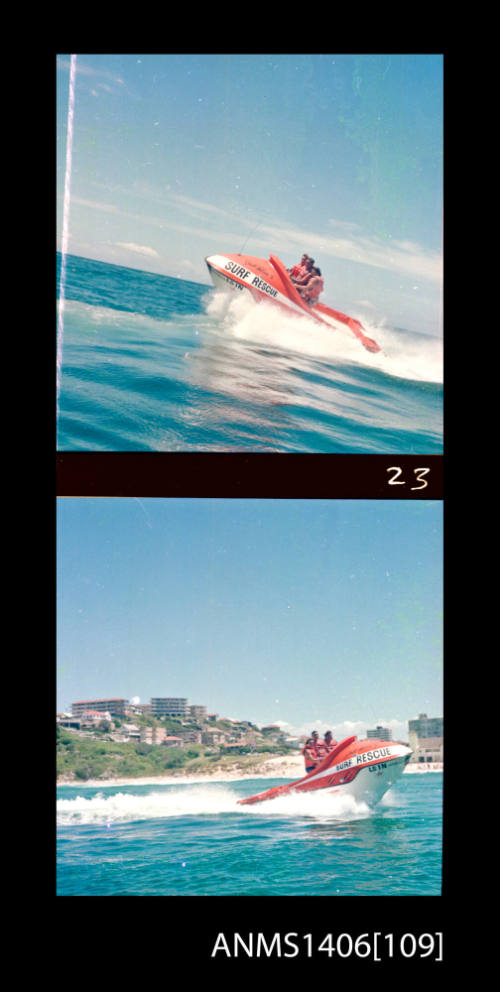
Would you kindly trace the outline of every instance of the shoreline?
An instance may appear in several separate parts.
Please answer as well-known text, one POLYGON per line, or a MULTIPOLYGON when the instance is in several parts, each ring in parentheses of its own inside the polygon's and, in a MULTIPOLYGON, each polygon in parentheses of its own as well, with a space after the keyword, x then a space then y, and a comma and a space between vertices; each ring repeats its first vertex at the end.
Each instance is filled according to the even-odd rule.
POLYGON ((295 758, 278 756, 266 760, 259 766, 249 770, 236 766, 232 769, 192 774, 164 775, 144 777, 76 780, 63 777, 57 779, 56 786, 89 787, 114 787, 136 785, 143 785, 202 784, 208 782, 223 782, 236 781, 260 778, 284 778, 297 779, 305 775, 304 762, 301 755, 295 758))
POLYGON ((423 763, 410 762, 405 769, 405 773, 419 774, 429 772, 443 772, 444 766, 442 762, 438 763, 427 762, 423 763))
MULTIPOLYGON (((201 784, 209 782, 228 782, 262 778, 266 779, 279 778, 300 779, 305 773, 303 758, 299 756, 295 758, 285 757, 276 757, 265 760, 259 767, 249 770, 236 766, 232 769, 215 771, 208 773, 197 773, 190 775, 181 774, 144 777, 78 780, 61 778, 57 780, 56 786, 89 787, 95 788, 102 787, 115 787, 137 785, 182 785, 201 784)), ((417 774, 443 772, 443 764, 420 763, 407 765, 403 774, 417 774)))

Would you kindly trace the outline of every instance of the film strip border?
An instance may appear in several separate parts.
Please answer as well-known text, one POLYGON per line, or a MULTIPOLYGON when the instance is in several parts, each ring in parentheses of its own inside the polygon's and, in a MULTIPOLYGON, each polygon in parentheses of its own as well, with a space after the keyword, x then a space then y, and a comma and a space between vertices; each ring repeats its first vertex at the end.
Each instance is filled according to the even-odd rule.
POLYGON ((172 453, 126 452, 106 453, 60 452, 56 455, 56 491, 58 496, 161 496, 238 498, 433 499, 444 499, 444 468, 442 455, 392 455, 294 454, 172 453))

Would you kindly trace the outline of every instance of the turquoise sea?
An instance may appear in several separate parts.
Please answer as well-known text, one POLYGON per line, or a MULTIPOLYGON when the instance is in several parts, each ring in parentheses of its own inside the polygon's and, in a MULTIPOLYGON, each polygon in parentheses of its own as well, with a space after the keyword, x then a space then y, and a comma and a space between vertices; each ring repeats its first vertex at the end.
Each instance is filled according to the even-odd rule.
POLYGON ((237 800, 286 780, 266 779, 168 784, 84 785, 59 786, 57 790, 57 896, 333 896, 441 896, 442 887, 442 824, 443 774, 435 772, 420 774, 405 773, 373 810, 347 797, 336 797, 323 793, 284 797, 262 804, 238 807, 237 800))
MULTIPOLYGON (((57 446, 60 451, 265 452, 373 454, 441 454, 443 449, 443 361, 441 340, 399 328, 371 325, 362 313, 353 313, 382 347, 382 354, 370 355, 349 331, 337 332, 304 318, 289 317, 271 306, 255 304, 239 294, 223 295, 206 285, 73 256, 67 256, 62 330, 58 342, 58 397, 57 446)), ((346 307, 325 295, 325 303, 342 310, 346 307)), ((61 257, 57 258, 57 287, 59 292, 61 257)))

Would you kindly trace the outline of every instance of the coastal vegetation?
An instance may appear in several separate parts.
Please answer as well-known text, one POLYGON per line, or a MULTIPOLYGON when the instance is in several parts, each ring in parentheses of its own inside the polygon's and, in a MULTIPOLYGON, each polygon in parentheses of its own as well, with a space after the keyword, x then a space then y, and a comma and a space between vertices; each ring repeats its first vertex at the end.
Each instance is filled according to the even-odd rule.
MULTIPOLYGON (((207 774, 218 771, 229 772, 236 769, 250 772, 257 769, 268 758, 297 752, 288 744, 278 741, 268 734, 259 734, 259 740, 250 747, 242 743, 240 747, 231 749, 223 745, 216 748, 190 742, 178 747, 147 743, 139 740, 114 740, 111 732, 120 721, 113 721, 114 727, 107 721, 103 720, 90 735, 56 725, 56 763, 57 781, 63 782, 165 776, 207 774)), ((169 720, 168 732, 175 734, 175 721, 169 720)), ((151 719, 143 718, 143 725, 153 725, 151 719)))

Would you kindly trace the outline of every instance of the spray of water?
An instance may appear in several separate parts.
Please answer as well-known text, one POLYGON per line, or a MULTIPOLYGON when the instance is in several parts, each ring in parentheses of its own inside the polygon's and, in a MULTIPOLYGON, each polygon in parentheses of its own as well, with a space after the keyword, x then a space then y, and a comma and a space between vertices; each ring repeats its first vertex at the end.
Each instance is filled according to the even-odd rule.
POLYGON ((366 804, 353 797, 320 792, 300 795, 292 794, 251 806, 239 806, 237 800, 241 797, 241 793, 224 784, 200 785, 187 787, 160 789, 153 788, 146 793, 119 792, 108 795, 106 789, 90 797, 78 794, 73 798, 59 799, 57 803, 57 821, 60 826, 91 824, 100 825, 116 825, 129 822, 190 816, 217 816, 230 813, 242 818, 254 818, 282 817, 291 819, 304 817, 311 818, 318 822, 345 822, 370 816, 370 811, 366 804))
POLYGON ((273 306, 263 303, 257 307, 248 294, 217 292, 206 297, 204 310, 227 340, 248 341, 274 347, 313 359, 324 359, 339 363, 352 363, 379 370, 396 378, 438 383, 442 382, 442 340, 397 330, 383 325, 372 325, 363 317, 362 322, 368 336, 372 337, 380 344, 382 351, 376 354, 369 353, 342 323, 333 328, 320 325, 311 318, 289 315, 273 306))
POLYGON ((220 786, 211 789, 203 786, 195 786, 188 788, 152 789, 146 793, 120 792, 108 795, 105 789, 89 798, 79 794, 74 798, 57 800, 57 818, 59 825, 97 824, 120 823, 185 816, 200 816, 217 815, 238 810, 234 793, 226 787, 220 786))
POLYGON ((66 271, 66 260, 69 237, 69 219, 72 155, 74 107, 76 67, 77 56, 73 53, 71 56, 68 111, 65 180, 63 210, 63 222, 61 256, 60 290, 59 296, 57 340, 57 404, 59 400, 61 376, 64 322, 65 287, 66 271))

